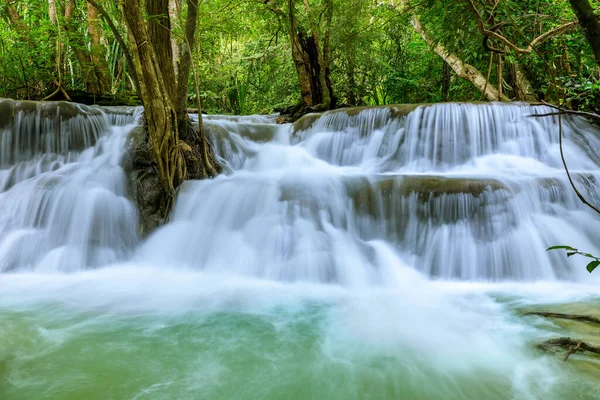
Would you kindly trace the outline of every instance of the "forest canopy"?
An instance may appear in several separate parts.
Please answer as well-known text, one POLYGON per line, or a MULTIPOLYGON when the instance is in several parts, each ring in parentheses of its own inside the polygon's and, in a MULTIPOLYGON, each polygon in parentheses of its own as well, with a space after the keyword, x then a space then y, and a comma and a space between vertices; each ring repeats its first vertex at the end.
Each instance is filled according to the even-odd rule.
MULTIPOLYGON (((507 100, 561 102, 573 108, 597 110, 600 82, 594 51, 579 24, 574 3, 587 3, 594 11, 599 6, 595 1, 530 0, 206 0, 200 2, 188 84, 188 97, 192 107, 198 96, 207 112, 240 114, 265 113, 298 103, 318 109, 346 105, 371 105, 452 101, 507 100)), ((77 94, 112 95, 121 102, 130 102, 137 92, 134 73, 126 58, 129 33, 118 2, 95 0, 105 15, 90 2, 78 0, 0 0, 0 96, 21 99, 60 98, 77 94)), ((180 60, 189 3, 179 0, 168 0, 173 61, 175 71, 180 60)), ((143 17, 148 20, 161 18, 146 12, 143 17)))

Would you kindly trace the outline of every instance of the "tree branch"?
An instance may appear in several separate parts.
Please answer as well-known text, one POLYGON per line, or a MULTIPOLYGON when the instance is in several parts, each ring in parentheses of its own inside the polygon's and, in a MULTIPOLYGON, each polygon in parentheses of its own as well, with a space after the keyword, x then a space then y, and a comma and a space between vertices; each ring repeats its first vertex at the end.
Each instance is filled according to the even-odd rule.
POLYGON ((141 96, 139 77, 138 77, 132 55, 123 38, 105 8, 96 1, 94 0, 87 0, 91 5, 96 8, 105 20, 122 49, 124 54, 130 71, 130 75, 132 76, 136 92, 141 96))
POLYGON ((552 29, 549 31, 544 33, 532 40, 526 48, 521 48, 502 35, 493 30, 487 29, 481 15, 472 0, 465 0, 467 7, 474 16, 477 27, 480 33, 487 37, 495 38, 496 39, 517 53, 524 54, 532 54, 534 47, 535 47, 552 38, 573 29, 579 25, 579 22, 576 20, 569 22, 552 29))

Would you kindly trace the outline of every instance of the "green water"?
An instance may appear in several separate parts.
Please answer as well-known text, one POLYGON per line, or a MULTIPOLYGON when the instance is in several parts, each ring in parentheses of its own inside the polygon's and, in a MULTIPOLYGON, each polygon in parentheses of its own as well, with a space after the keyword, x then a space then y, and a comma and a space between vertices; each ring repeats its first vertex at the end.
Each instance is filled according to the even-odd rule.
MULTIPOLYGON (((578 330, 577 324, 556 324, 536 318, 519 316, 524 310, 536 308, 526 297, 498 294, 492 291, 447 293, 438 297, 439 287, 421 297, 391 292, 370 291, 359 295, 301 295, 282 287, 275 296, 270 288, 232 288, 229 293, 211 292, 210 297, 220 297, 219 305, 207 307, 208 299, 183 286, 181 302, 159 307, 163 299, 175 297, 171 291, 129 289, 136 294, 123 298, 126 288, 110 288, 100 281, 89 280, 57 286, 28 285, 37 294, 31 299, 19 289, 0 297, 0 394, 1 400, 48 399, 408 399, 590 399, 598 398, 600 365, 594 358, 576 354, 565 364, 559 355, 544 355, 532 346, 544 338, 578 330), (247 292, 242 298, 230 294, 247 292)), ((597 300, 556 305, 540 302, 540 306, 595 311, 597 300)), ((586 340, 594 337, 590 329, 584 333, 586 340)))
POLYGON ((408 272, 393 288, 350 289, 332 285, 296 285, 148 268, 123 267, 66 275, 21 274, 0 276, 0 400, 57 399, 503 399, 597 399, 600 366, 596 358, 577 354, 564 364, 562 354, 546 355, 535 349, 535 344, 549 337, 570 335, 597 343, 595 329, 586 325, 521 316, 524 311, 535 309, 598 314, 600 294, 594 285, 587 289, 568 284, 508 286, 429 282, 408 272))

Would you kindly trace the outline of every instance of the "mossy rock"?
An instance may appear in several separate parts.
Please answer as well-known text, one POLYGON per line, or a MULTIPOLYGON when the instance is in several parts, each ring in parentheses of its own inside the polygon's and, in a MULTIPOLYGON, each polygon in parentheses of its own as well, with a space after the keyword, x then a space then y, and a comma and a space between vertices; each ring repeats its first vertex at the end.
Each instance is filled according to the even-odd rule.
POLYGON ((395 119, 405 117, 419 107, 426 107, 430 104, 400 104, 398 105, 368 106, 347 107, 336 109, 320 113, 310 113, 303 116, 294 123, 294 133, 300 132, 310 129, 319 118, 326 115, 332 115, 340 113, 344 113, 350 117, 354 117, 365 111, 372 110, 390 110, 390 119, 395 119))

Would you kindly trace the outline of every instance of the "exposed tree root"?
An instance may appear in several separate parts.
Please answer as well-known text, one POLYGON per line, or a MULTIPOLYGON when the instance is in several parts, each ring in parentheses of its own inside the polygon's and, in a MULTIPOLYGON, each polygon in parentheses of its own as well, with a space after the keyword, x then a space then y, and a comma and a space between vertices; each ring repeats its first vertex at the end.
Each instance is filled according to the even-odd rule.
POLYGON ((563 361, 567 361, 571 354, 585 351, 596 354, 600 354, 600 347, 596 346, 590 344, 576 339, 572 339, 568 337, 562 337, 560 338, 550 339, 543 342, 537 345, 539 349, 549 352, 555 351, 558 349, 562 349, 567 350, 563 361))
POLYGON ((57 86, 57 88, 54 92, 42 99, 42 101, 46 101, 51 99, 55 97, 58 93, 62 93, 65 99, 69 101, 72 101, 69 95, 68 94, 59 82, 54 82, 57 86))
POLYGON ((600 324, 600 318, 588 315, 568 314, 561 313, 541 312, 529 312, 523 315, 532 315, 544 317, 549 318, 564 319, 577 321, 582 322, 587 322, 596 324, 600 324))

